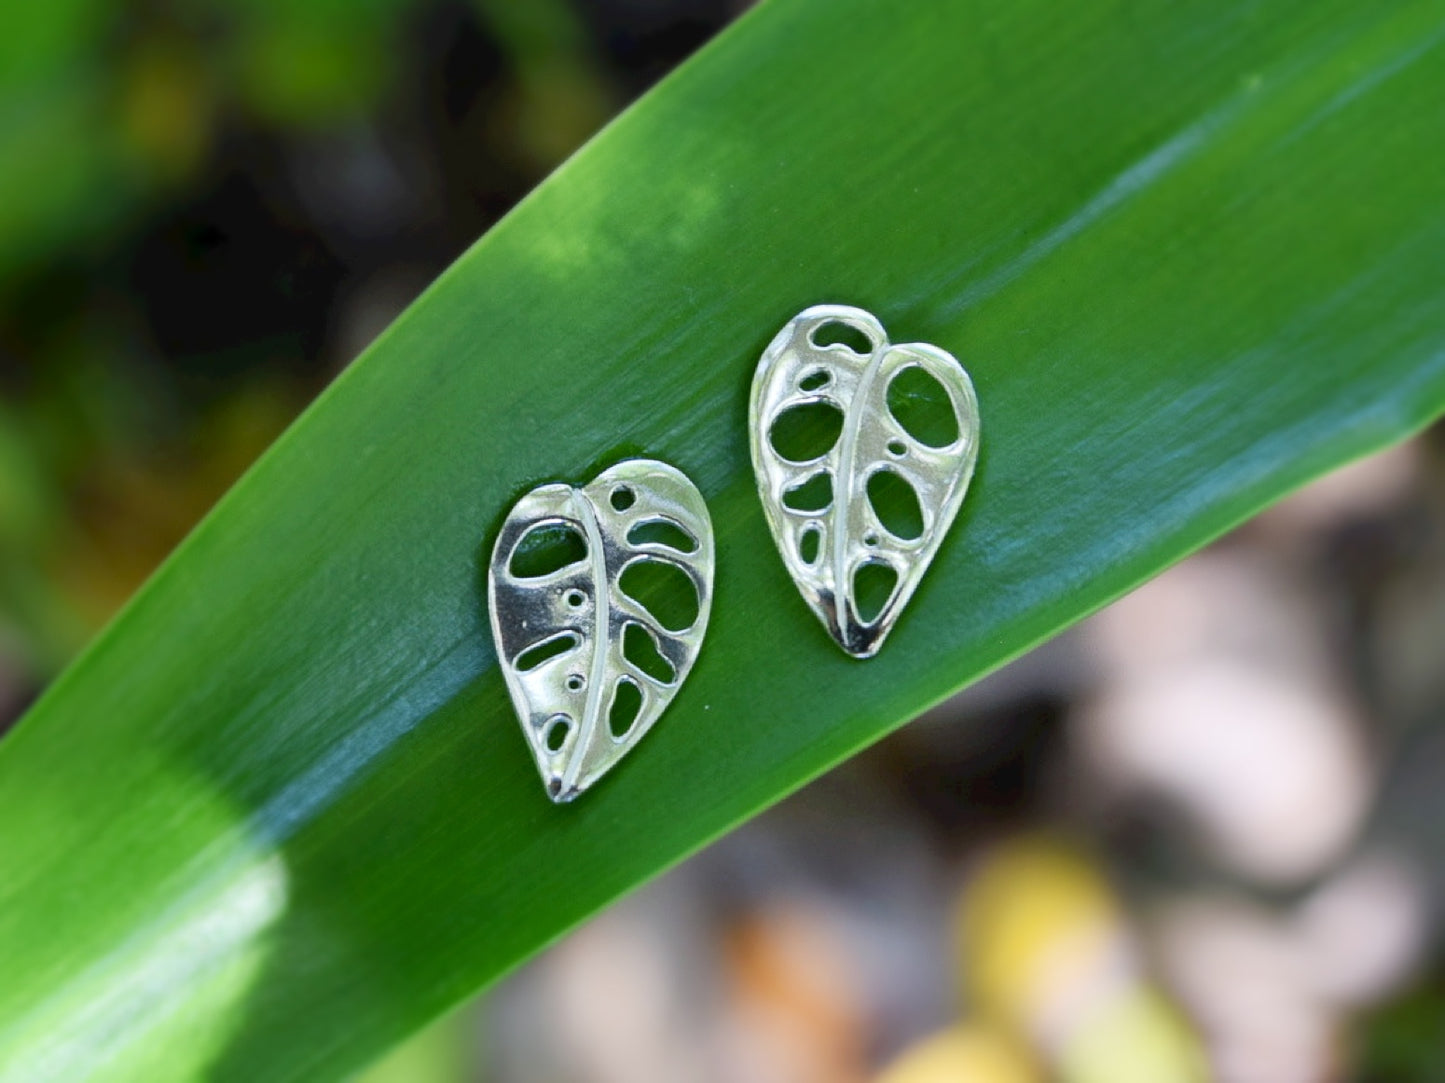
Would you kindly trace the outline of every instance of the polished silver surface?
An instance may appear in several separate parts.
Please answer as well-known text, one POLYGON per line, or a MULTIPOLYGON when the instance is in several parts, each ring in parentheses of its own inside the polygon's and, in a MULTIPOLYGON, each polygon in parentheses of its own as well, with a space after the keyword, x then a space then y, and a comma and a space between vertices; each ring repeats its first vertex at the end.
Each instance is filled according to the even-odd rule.
POLYGON ((777 548, 804 598, 844 651, 864 659, 877 652, 927 569, 964 499, 978 455, 979 415, 977 399, 969 376, 951 353, 927 344, 891 344, 880 322, 867 311, 847 306, 819 305, 798 314, 777 334, 762 356, 753 379, 749 415, 751 452, 761 499, 777 548), (943 446, 932 446, 917 438, 889 411, 889 387, 899 374, 917 366, 942 386, 953 409, 958 438, 943 446), (775 423, 786 411, 815 404, 828 404, 842 413, 841 434, 827 451, 801 462, 785 458, 776 445, 775 423), (869 498, 869 479, 886 469, 913 489, 921 512, 922 531, 912 539, 889 531, 869 498), (867 619, 859 613, 855 585, 859 569, 869 564, 890 568, 897 580, 881 609, 867 619), (831 483, 831 501, 809 510, 788 506, 785 498, 811 484, 815 488, 831 483), (848 337, 845 328, 867 340, 863 351, 830 339, 848 337))
POLYGON ((557 803, 570 801, 601 777, 641 740, 670 702, 693 665, 706 630, 713 590, 714 538, 704 498, 686 476, 669 465, 653 460, 630 460, 614 465, 581 489, 564 484, 542 485, 523 496, 510 511, 495 544, 489 570, 490 618, 498 656, 514 706, 549 796, 557 803), (643 603, 625 593, 620 582, 629 567, 652 561, 682 571, 696 592, 697 616, 687 628, 668 629, 643 603), (641 705, 626 731, 616 736, 611 723, 615 699, 629 683, 638 691, 641 705), (552 541, 551 551, 576 558, 536 574, 521 563, 537 541, 552 541), (649 672, 629 656, 646 635, 655 651, 649 672))

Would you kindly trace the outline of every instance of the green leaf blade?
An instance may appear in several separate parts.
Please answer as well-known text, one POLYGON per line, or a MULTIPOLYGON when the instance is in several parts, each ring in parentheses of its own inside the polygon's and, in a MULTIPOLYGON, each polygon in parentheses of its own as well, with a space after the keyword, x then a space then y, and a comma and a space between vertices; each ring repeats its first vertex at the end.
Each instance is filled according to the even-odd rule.
POLYGON ((1445 8, 1431 2, 1097 5, 921 3, 900 20, 896 4, 771 0, 615 123, 459 261, 261 461, 0 749, 0 973, 24 977, 0 984, 0 1078, 319 1079, 348 1071, 629 889, 936 701, 1089 612, 1313 475, 1417 430, 1445 406, 1444 151, 1439 135, 1445 8), (802 307, 826 300, 869 307, 900 341, 934 341, 957 355, 976 380, 985 431, 979 470, 958 522, 879 659, 858 664, 837 652, 794 591, 768 537, 748 464, 745 395, 769 336, 802 307), (543 480, 581 480, 633 452, 657 456, 685 470, 707 497, 717 533, 718 574, 710 634, 686 688, 636 754, 573 807, 555 809, 539 790, 492 653, 483 605, 486 555, 507 506, 543 480))

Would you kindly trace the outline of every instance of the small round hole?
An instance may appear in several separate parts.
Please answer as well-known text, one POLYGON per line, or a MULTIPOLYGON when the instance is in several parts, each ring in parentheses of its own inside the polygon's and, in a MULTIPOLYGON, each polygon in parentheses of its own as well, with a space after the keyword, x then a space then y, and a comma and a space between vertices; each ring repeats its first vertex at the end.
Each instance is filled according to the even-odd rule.
POLYGON ((618 512, 627 511, 635 502, 636 498, 632 489, 627 486, 619 486, 612 491, 610 498, 611 505, 618 512))
POLYGON ((905 456, 907 452, 907 447, 902 441, 894 440, 888 443, 887 448, 888 452, 894 457, 901 458, 905 456))
POLYGON ((866 546, 871 547, 875 547, 879 544, 879 539, 877 535, 873 533, 869 533, 864 536, 863 541, 866 546))
POLYGON ((585 680, 581 675, 573 674, 568 679, 565 686, 572 691, 579 691, 585 686, 585 680))
POLYGON ((799 382, 799 389, 806 392, 817 391, 827 386, 831 381, 831 375, 826 369, 815 369, 801 378, 799 382))
POLYGON ((568 606, 575 609, 580 607, 586 602, 586 596, 580 591, 574 590, 567 593, 565 600, 568 606))

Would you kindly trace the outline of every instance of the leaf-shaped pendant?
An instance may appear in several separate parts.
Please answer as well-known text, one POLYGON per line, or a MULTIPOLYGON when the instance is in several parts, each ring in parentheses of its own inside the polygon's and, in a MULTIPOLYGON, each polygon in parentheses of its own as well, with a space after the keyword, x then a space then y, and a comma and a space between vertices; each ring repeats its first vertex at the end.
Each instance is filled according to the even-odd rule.
POLYGON ((802 311, 777 334, 762 356, 753 381, 750 405, 751 451, 762 503, 776 544, 796 585, 835 640, 852 656, 873 657, 919 583, 964 499, 978 455, 979 408, 970 377, 951 354, 928 344, 891 344, 880 322, 867 311, 847 306, 821 305, 802 311))
POLYGON ((611 467, 581 489, 562 484, 542 485, 523 496, 508 514, 495 545, 489 571, 490 617, 498 656, 514 706, 551 799, 568 802, 592 784, 637 744, 671 701, 693 665, 706 630, 712 595, 715 543, 704 499, 690 480, 672 466, 653 460, 629 460, 611 467))

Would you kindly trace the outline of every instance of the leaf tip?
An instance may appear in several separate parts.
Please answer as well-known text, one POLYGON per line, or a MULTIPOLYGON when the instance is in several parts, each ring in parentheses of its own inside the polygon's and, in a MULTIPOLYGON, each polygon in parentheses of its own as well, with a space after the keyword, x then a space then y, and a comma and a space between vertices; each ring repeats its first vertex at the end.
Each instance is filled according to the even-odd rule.
POLYGON ((546 783, 546 792, 554 804, 566 804, 571 802, 582 792, 582 788, 576 785, 564 786, 564 781, 560 775, 550 775, 546 783))

